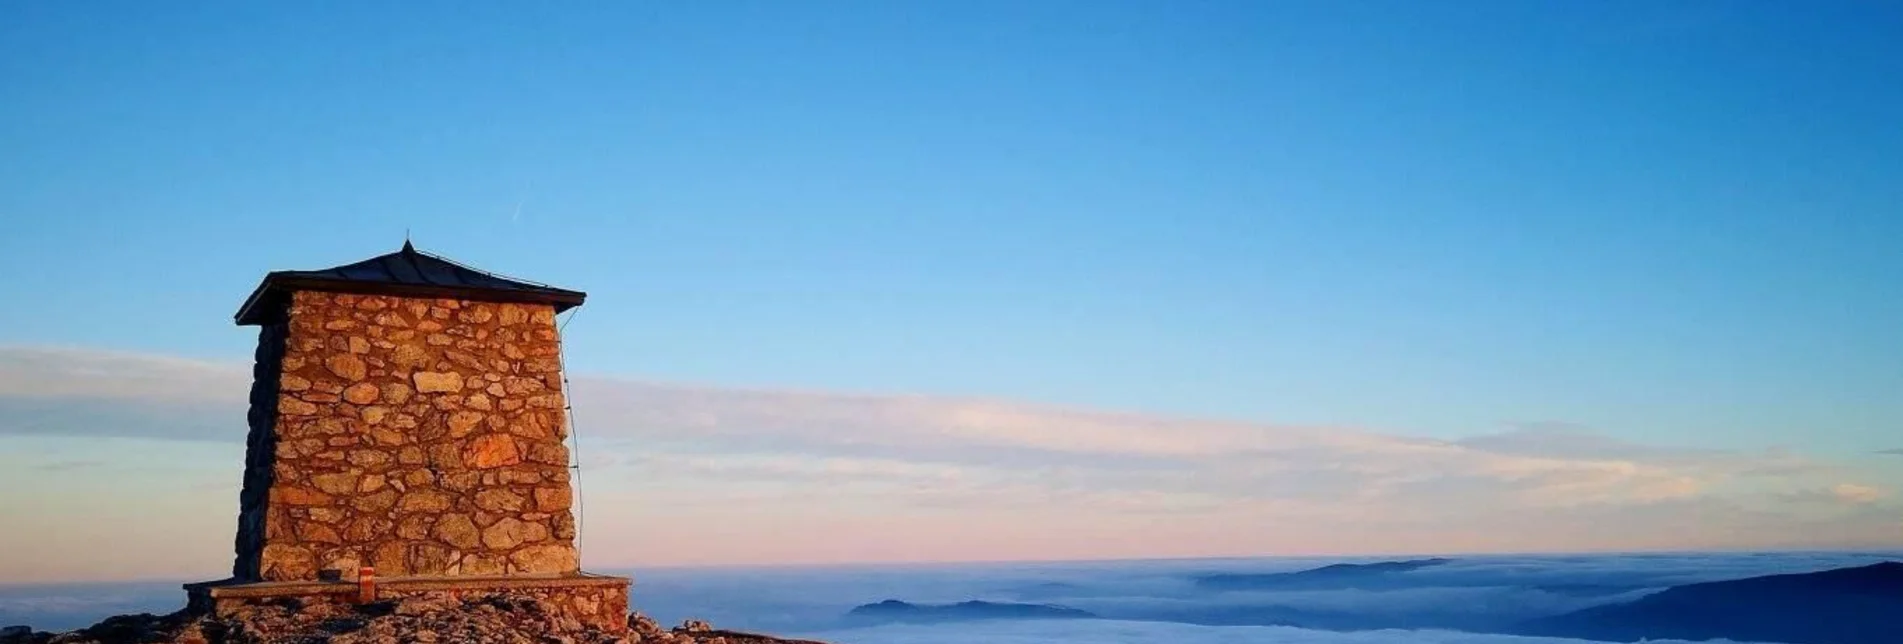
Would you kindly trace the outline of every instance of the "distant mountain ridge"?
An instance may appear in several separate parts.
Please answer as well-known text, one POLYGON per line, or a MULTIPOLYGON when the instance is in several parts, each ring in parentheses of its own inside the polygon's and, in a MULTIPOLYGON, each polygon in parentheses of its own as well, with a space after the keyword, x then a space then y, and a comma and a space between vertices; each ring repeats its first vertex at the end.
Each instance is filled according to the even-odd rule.
POLYGON ((1526 623, 1513 631, 1520 634, 1628 642, 1643 639, 1658 639, 1764 641, 1791 644, 1903 644, 1903 562, 1891 561, 1868 565, 1806 573, 1784 574, 1677 586, 1627 603, 1604 605, 1526 623))
POLYGON ((847 613, 847 620, 863 622, 936 622, 1015 619, 1093 619, 1099 616, 1087 611, 1055 605, 995 602, 973 600, 954 604, 926 605, 889 599, 880 602, 858 606, 847 613))
POLYGON ((1360 564, 1333 564, 1300 571, 1271 573, 1220 573, 1200 575, 1193 579, 1198 587, 1215 590, 1278 590, 1351 587, 1367 582, 1377 582, 1387 576, 1452 563, 1453 559, 1431 558, 1412 560, 1388 561, 1360 564))

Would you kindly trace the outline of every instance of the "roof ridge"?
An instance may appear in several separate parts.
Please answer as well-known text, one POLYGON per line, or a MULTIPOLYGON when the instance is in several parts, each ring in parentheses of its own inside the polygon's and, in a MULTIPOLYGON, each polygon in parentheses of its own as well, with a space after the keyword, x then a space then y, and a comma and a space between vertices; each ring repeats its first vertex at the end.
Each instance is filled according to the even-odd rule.
MULTIPOLYGON (((469 266, 448 258, 424 251, 409 248, 414 255, 420 255, 441 261, 456 267, 490 277, 517 282, 542 288, 559 288, 549 284, 476 268, 469 266)), ((409 247, 408 242, 405 247, 409 247)))

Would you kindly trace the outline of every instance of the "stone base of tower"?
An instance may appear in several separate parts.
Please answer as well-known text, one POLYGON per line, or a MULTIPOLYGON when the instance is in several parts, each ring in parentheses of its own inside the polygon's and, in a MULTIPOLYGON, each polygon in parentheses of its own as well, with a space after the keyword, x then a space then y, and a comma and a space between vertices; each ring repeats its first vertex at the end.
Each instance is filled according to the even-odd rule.
MULTIPOLYGON (((627 629, 630 578, 579 573, 574 575, 456 576, 376 578, 373 589, 375 600, 420 596, 440 597, 455 600, 469 600, 498 595, 528 596, 540 599, 550 605, 558 618, 571 618, 579 625, 617 634, 627 629)), ((227 580, 186 584, 189 611, 228 617, 247 607, 295 599, 307 605, 312 602, 360 603, 363 589, 357 582, 302 581, 278 582, 248 582, 227 580)))

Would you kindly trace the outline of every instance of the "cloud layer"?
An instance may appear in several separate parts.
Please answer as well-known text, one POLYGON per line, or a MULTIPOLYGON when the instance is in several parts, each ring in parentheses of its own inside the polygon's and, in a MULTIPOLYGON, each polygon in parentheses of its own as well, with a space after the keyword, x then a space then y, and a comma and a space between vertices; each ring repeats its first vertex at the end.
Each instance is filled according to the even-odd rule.
MULTIPOLYGON (((1580 428, 1546 424, 1445 442, 1362 430, 1159 417, 976 399, 741 389, 577 377, 572 390, 584 477, 584 546, 591 561, 684 563, 1183 556, 1265 553, 1356 553, 1827 547, 1871 547, 1903 543, 1890 483, 1877 474, 1791 452, 1664 449, 1615 441, 1580 428)), ((111 446, 130 440, 241 443, 249 366, 71 349, 0 348, 0 435, 98 445, 39 465, 31 476, 86 476, 124 465, 111 446)))
MULTIPOLYGON (((1586 644, 1583 640, 1469 633, 1454 631, 1420 630, 1393 630, 1350 632, 1335 632, 1276 626, 1203 626, 1157 622, 1100 620, 1075 622, 994 622, 969 625, 894 625, 835 634, 822 632, 818 637, 851 637, 854 644, 960 644, 977 641, 1016 644, 1054 644, 1074 642, 1094 642, 1102 644, 1168 642, 1183 644, 1229 644, 1254 642, 1280 644, 1586 644)), ((1657 644, 1692 644, 1676 640, 1652 640, 1657 644)))

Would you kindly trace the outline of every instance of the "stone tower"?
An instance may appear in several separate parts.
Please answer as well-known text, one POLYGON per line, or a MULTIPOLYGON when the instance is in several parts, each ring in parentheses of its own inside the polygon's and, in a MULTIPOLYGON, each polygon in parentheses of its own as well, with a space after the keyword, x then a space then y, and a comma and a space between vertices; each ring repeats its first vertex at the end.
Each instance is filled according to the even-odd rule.
POLYGON ((325 270, 269 273, 236 314, 237 324, 260 327, 249 413, 249 430, 232 580, 242 582, 351 581, 367 565, 381 578, 452 578, 578 575, 560 344, 555 315, 582 303, 586 294, 494 276, 415 250, 407 241, 400 251, 325 270))

